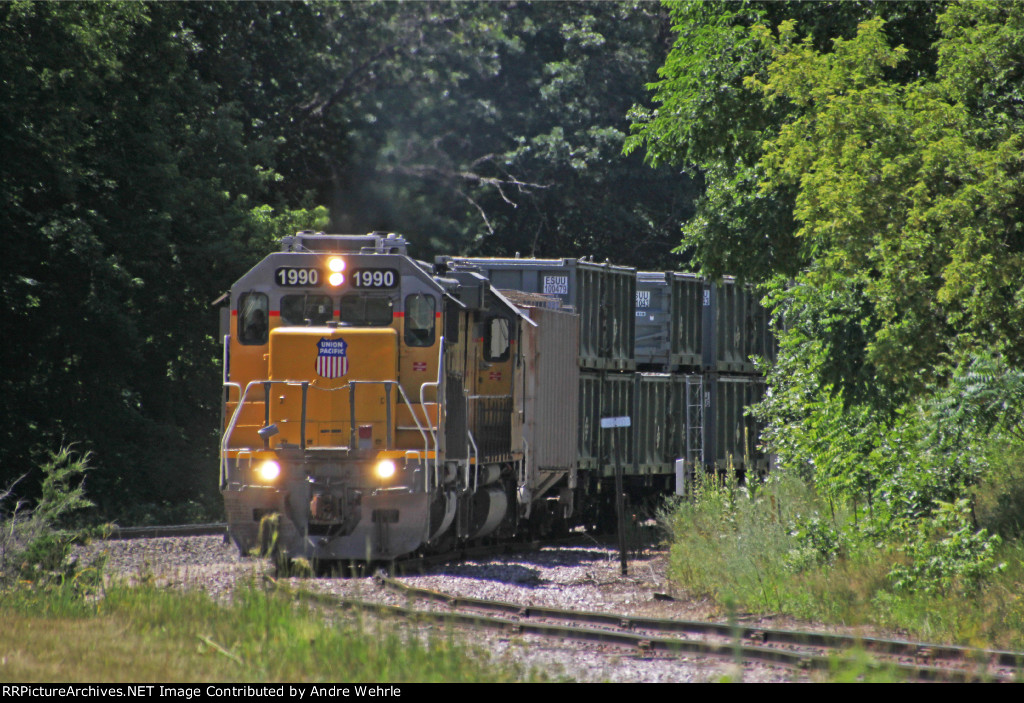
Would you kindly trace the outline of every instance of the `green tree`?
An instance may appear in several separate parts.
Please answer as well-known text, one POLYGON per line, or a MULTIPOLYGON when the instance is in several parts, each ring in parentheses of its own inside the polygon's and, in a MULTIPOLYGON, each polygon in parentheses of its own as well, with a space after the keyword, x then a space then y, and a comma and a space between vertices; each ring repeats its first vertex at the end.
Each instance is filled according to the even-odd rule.
MULTIPOLYGON (((73 440, 94 453, 93 494, 101 509, 160 502, 179 504, 216 484, 210 468, 217 414, 216 320, 208 305, 247 264, 252 204, 274 179, 271 157, 277 141, 262 134, 244 116, 245 90, 216 82, 215 70, 227 49, 193 30, 225 19, 223 6, 181 4, 7 3, 0 7, 0 69, 8 78, 0 95, 0 235, 6 255, 0 273, 5 333, 0 359, 7 367, 0 407, 0 464, 7 479, 27 472, 50 446, 73 440)), ((224 21, 216 36, 230 36, 236 25, 224 21)), ((253 73, 261 67, 250 58, 253 73)))
MULTIPOLYGON (((827 296, 831 284, 862 286, 876 324, 867 344, 867 355, 883 382, 920 391, 952 353, 993 346, 1014 363, 1024 362, 1024 346, 1017 331, 1024 320, 1024 263, 1021 250, 1021 139, 1019 130, 1008 127, 1006 113, 980 115, 962 101, 964 81, 984 81, 986 76, 964 74, 989 64, 952 47, 972 43, 974 35, 1010 31, 1022 10, 1018 5, 1001 6, 996 14, 980 3, 967 13, 962 6, 940 20, 945 34, 969 33, 956 42, 943 38, 937 77, 904 84, 886 79, 886 70, 899 64, 907 50, 891 47, 879 19, 864 23, 853 40, 836 40, 833 52, 819 53, 808 40, 797 41, 791 24, 782 24, 777 40, 762 32, 774 53, 766 82, 751 78, 770 101, 786 100, 798 107, 799 115, 783 124, 777 136, 765 143, 763 190, 797 188, 794 212, 798 236, 816 264, 798 277, 827 296)), ((1002 59, 1011 63, 1023 57, 1004 50, 1002 59)))
POLYGON ((692 197, 688 181, 677 174, 643 168, 639 158, 624 161, 619 154, 628 127, 624 110, 644 97, 643 84, 665 56, 665 15, 659 8, 640 3, 381 3, 324 5, 321 11, 332 30, 312 60, 306 83, 311 92, 295 122, 305 156, 321 162, 316 198, 330 205, 335 231, 395 230, 413 233, 417 255, 469 252, 498 255, 621 257, 621 252, 638 250, 636 263, 671 265, 675 222, 686 216, 692 197), (352 43, 349 32, 361 36, 358 45, 352 43))
POLYGON ((993 412, 1018 413, 1017 372, 1024 364, 1020 333, 1024 295, 1020 74, 1024 41, 1024 4, 979 2, 946 4, 857 3, 681 4, 672 6, 677 41, 654 88, 657 111, 635 110, 635 133, 626 148, 645 148, 648 161, 674 163, 705 179, 696 217, 683 227, 683 244, 708 273, 734 272, 764 280, 779 323, 781 353, 770 377, 772 392, 761 411, 771 424, 767 436, 783 467, 813 478, 824 494, 865 507, 879 524, 911 524, 961 500, 985 469, 982 448, 990 432, 1011 432, 1017 421, 993 422, 993 412), (978 369, 1005 369, 978 383, 978 369))
POLYGON ((778 184, 769 191, 761 187, 765 178, 762 156, 762 143, 775 137, 783 121, 794 112, 794 105, 784 100, 766 101, 749 89, 747 77, 764 77, 772 58, 769 48, 759 40, 755 28, 792 20, 805 33, 812 47, 827 52, 834 38, 853 36, 858 22, 877 15, 888 18, 895 32, 910 48, 910 58, 894 76, 900 80, 934 71, 935 18, 941 3, 894 2, 669 2, 676 40, 659 73, 660 80, 650 85, 657 109, 636 108, 631 112, 633 133, 625 146, 627 154, 643 147, 646 160, 653 165, 674 164, 699 181, 703 189, 693 218, 683 223, 681 250, 691 256, 698 269, 712 276, 731 274, 762 281, 776 273, 793 275, 812 259, 795 235, 794 207, 795 189, 778 184))

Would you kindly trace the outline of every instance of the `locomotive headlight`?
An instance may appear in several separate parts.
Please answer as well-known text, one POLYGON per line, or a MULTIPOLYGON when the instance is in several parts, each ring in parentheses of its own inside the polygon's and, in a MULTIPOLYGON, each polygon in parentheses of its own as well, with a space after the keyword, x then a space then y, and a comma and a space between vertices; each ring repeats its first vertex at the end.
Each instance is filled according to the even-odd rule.
POLYGON ((282 471, 280 465, 277 461, 271 460, 267 460, 258 465, 256 471, 256 475, 259 480, 264 483, 271 483, 277 479, 282 471))
POLYGON ((336 287, 344 284, 345 278, 343 273, 346 267, 346 263, 344 259, 337 257, 333 257, 328 260, 328 268, 331 272, 328 277, 329 285, 336 287))
POLYGON ((375 471, 378 477, 385 480, 391 478, 396 473, 396 466, 393 460, 385 459, 378 462, 375 467, 375 471))

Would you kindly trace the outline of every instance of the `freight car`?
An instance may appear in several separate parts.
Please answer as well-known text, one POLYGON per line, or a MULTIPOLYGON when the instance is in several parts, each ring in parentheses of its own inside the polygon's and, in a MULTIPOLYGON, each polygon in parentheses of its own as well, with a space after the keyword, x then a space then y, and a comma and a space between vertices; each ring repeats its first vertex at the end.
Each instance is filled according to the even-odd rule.
POLYGON ((385 560, 479 540, 602 522, 612 503, 611 477, 617 464, 626 468, 630 496, 636 501, 671 488, 675 459, 684 459, 692 467, 734 461, 744 470, 767 467, 756 446, 757 430, 742 410, 762 393, 763 383, 754 375, 725 375, 711 368, 674 359, 675 368, 636 371, 637 276, 635 269, 575 260, 475 260, 441 257, 432 265, 409 258, 405 239, 396 235, 328 235, 303 232, 291 237, 233 285, 222 313, 224 382, 220 477, 231 537, 243 554, 261 546, 260 524, 269 517, 277 523, 275 548, 287 556, 323 560, 385 560), (634 418, 628 431, 600 429, 601 420, 612 415, 634 418))
POLYGON ((670 272, 638 272, 637 277, 635 350, 638 369, 672 371, 685 370, 749 375, 759 373, 752 360, 756 356, 773 362, 777 349, 767 310, 762 306, 755 291, 728 276, 714 282, 694 274, 670 272))
POLYGON ((715 282, 688 272, 638 272, 631 268, 571 259, 513 259, 441 256, 435 263, 436 269, 477 271, 498 288, 512 288, 553 299, 556 305, 579 313, 581 320, 578 450, 578 465, 602 477, 610 477, 620 462, 633 482, 627 486, 633 499, 660 495, 675 487, 675 461, 682 458, 690 475, 697 466, 722 470, 731 464, 742 477, 748 472, 762 475, 768 471, 770 458, 757 448, 761 428, 745 411, 763 399, 766 387, 752 359, 774 361, 776 350, 767 312, 753 289, 728 276, 715 282), (600 419, 611 416, 636 418, 631 432, 613 434, 600 429, 600 419))

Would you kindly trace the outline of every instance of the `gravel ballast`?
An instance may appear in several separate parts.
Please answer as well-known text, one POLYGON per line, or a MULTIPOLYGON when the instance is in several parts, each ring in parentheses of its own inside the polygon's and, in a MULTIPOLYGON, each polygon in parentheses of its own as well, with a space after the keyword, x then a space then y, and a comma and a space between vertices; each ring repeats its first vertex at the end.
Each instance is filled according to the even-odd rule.
MULTIPOLYGON (((399 577, 403 583, 455 595, 529 605, 662 618, 711 619, 715 614, 709 604, 677 598, 665 578, 666 553, 654 550, 630 560, 628 575, 622 577, 617 552, 600 544, 581 541, 577 545, 435 567, 425 574, 399 577)), ((728 679, 761 682, 806 680, 805 674, 784 668, 748 663, 741 667, 729 660, 691 656, 645 657, 632 650, 593 644, 577 644, 555 639, 474 629, 467 632, 466 643, 487 650, 491 656, 580 681, 643 682, 702 682, 728 679)), ((238 580, 271 576, 272 570, 265 560, 239 557, 236 549, 218 536, 101 541, 76 549, 75 557, 87 561, 100 552, 106 555, 108 576, 133 580, 146 579, 167 587, 204 590, 216 599, 229 599, 238 580)), ((446 607, 418 600, 411 605, 407 596, 382 588, 372 577, 288 579, 293 587, 339 596, 425 609, 446 607)))

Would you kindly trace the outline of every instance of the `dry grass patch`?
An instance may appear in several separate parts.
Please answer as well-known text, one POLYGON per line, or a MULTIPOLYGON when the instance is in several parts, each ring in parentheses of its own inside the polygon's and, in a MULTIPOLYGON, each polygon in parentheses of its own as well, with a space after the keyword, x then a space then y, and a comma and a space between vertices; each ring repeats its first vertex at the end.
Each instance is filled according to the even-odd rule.
POLYGON ((0 680, 7 682, 41 683, 52 682, 80 683, 97 682, 109 683, 168 682, 217 682, 238 674, 226 671, 222 663, 195 643, 141 633, 124 617, 113 615, 99 615, 90 618, 34 617, 3 610, 0 614, 3 636, 0 646, 0 680))

